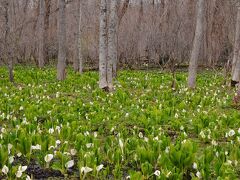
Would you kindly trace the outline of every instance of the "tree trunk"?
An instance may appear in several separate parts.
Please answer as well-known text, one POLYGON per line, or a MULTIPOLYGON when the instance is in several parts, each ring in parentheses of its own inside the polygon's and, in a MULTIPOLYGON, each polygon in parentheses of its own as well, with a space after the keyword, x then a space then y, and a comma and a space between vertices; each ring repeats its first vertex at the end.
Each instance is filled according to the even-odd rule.
POLYGON ((44 39, 45 33, 44 23, 45 9, 45 4, 44 0, 40 0, 40 6, 39 23, 39 47, 38 51, 39 55, 38 60, 38 64, 39 68, 43 68, 44 66, 46 54, 45 56, 45 37, 44 39))
POLYGON ((109 89, 112 90, 113 88, 113 77, 116 77, 117 69, 117 30, 118 21, 117 8, 117 0, 113 0, 111 1, 110 12, 110 17, 108 33, 108 54, 107 73, 107 80, 109 89))
POLYGON ((107 4, 106 0, 101 0, 100 11, 100 29, 99 46, 99 82, 99 86, 101 89, 105 89, 108 88, 107 77, 107 4))
POLYGON ((74 65, 74 69, 76 73, 78 71, 81 75, 83 72, 83 63, 82 46, 82 24, 83 8, 83 2, 84 4, 83 0, 78 0, 78 25, 77 42, 77 58, 75 58, 74 65))
POLYGON ((65 9, 66 3, 65 5, 65 0, 59 0, 59 4, 58 25, 58 56, 57 73, 57 79, 60 80, 64 80, 66 76, 66 44, 65 46, 66 40, 66 22, 65 9))
POLYGON ((4 17, 5 15, 5 26, 6 24, 5 33, 5 38, 6 54, 5 58, 6 58, 8 63, 9 79, 10 82, 14 83, 13 65, 13 59, 14 61, 13 52, 13 39, 11 38, 13 34, 13 15, 13 5, 14 1, 13 0, 5 1, 5 7, 4 5, 5 12, 4 17))
POLYGON ((48 53, 49 49, 49 25, 51 24, 49 24, 51 9, 51 0, 45 0, 45 9, 44 24, 44 29, 45 31, 44 36, 45 48, 44 46, 45 56, 45 64, 49 63, 49 51, 48 53))
POLYGON ((196 84, 196 80, 198 63, 199 56, 202 42, 203 34, 204 13, 204 0, 198 0, 197 15, 197 21, 196 25, 195 34, 193 45, 193 47, 191 55, 189 67, 188 82, 188 87, 190 88, 194 88, 196 84))
POLYGON ((212 0, 214 1, 209 1, 210 5, 209 5, 210 7, 208 11, 209 11, 207 17, 208 23, 207 32, 206 37, 207 35, 207 53, 208 61, 208 65, 214 65, 213 48, 213 40, 214 42, 213 35, 213 29, 214 15, 216 7, 216 0, 212 0))
POLYGON ((120 25, 121 22, 123 17, 124 17, 125 14, 128 8, 130 1, 131 0, 125 0, 123 3, 123 5, 121 9, 118 14, 118 20, 119 18, 118 24, 120 25))
POLYGON ((240 80, 240 61, 239 57, 240 45, 240 7, 238 7, 237 20, 236 24, 235 41, 233 54, 232 69, 232 81, 239 82, 240 80))

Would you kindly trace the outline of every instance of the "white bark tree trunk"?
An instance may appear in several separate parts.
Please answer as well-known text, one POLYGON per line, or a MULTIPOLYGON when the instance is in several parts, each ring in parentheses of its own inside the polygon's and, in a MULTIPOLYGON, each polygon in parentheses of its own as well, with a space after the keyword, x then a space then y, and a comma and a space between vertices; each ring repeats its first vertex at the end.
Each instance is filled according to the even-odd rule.
POLYGON ((77 37, 77 56, 74 61, 73 65, 74 69, 75 72, 79 72, 81 75, 83 72, 83 63, 82 46, 82 22, 83 12, 84 4, 84 0, 78 0, 78 14, 77 18, 78 18, 77 24, 78 28, 77 37))
POLYGON ((240 81, 240 56, 239 58, 240 51, 240 7, 238 7, 237 19, 236 26, 235 41, 233 54, 232 69, 232 80, 238 82, 240 81))
POLYGON ((13 48, 14 50, 13 44, 14 44, 12 36, 13 36, 13 11, 14 1, 12 0, 7 0, 2 3, 4 3, 4 7, 5 25, 5 44, 6 48, 5 57, 7 62, 8 62, 9 80, 10 82, 14 82, 13 65, 14 55, 13 48))
POLYGON ((193 45, 189 66, 188 81, 188 87, 190 88, 194 88, 196 85, 196 81, 198 62, 199 56, 202 43, 203 34, 204 12, 205 0, 198 0, 197 13, 197 20, 195 34, 193 45))
POLYGON ((60 80, 64 80, 66 76, 66 44, 65 46, 66 40, 66 24, 65 7, 66 7, 65 0, 59 0, 58 4, 59 8, 58 21, 58 56, 57 73, 57 79, 60 80))
POLYGON ((38 51, 39 55, 38 60, 38 64, 39 68, 43 68, 44 67, 45 59, 46 55, 45 57, 45 44, 44 46, 45 42, 44 43, 45 39, 45 29, 44 24, 45 8, 45 0, 40 0, 40 5, 39 22, 39 47, 38 51))
POLYGON ((99 87, 102 89, 106 89, 108 88, 107 77, 107 1, 105 0, 101 0, 100 11, 100 29, 99 46, 99 87))
POLYGON ((118 22, 117 7, 117 0, 113 0, 111 1, 110 12, 110 19, 108 29, 108 54, 107 73, 107 77, 108 87, 110 91, 113 90, 113 76, 116 72, 117 68, 117 26, 118 22))

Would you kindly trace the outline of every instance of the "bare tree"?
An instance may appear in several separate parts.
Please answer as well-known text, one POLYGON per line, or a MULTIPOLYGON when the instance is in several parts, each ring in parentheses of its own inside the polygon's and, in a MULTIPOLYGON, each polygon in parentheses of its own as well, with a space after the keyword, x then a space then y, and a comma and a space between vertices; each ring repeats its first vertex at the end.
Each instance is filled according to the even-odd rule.
POLYGON ((235 41, 233 53, 232 70, 232 81, 239 82, 240 80, 240 56, 239 58, 240 54, 240 7, 238 7, 237 18, 236 24, 235 41))
POLYGON ((110 9, 110 19, 108 24, 107 21, 107 1, 105 0, 101 0, 100 11, 100 29, 99 50, 99 72, 100 76, 99 83, 99 87, 107 91, 112 91, 113 89, 113 67, 114 63, 116 67, 117 61, 117 31, 118 19, 117 8, 118 4, 117 0, 111 0, 110 9))
POLYGON ((107 73, 107 79, 109 90, 112 90, 113 88, 113 76, 116 77, 117 65, 117 57, 118 59, 117 52, 117 27, 118 23, 117 6, 117 0, 113 0, 111 1, 110 10, 110 17, 108 29, 108 54, 107 73))
POLYGON ((45 37, 45 32, 46 34, 44 25, 45 9, 45 0, 40 0, 40 5, 39 22, 39 47, 38 51, 39 55, 38 60, 38 64, 39 68, 43 68, 44 66, 46 56, 45 51, 45 40, 47 40, 43 37, 45 37))
POLYGON ((44 24, 45 33, 44 36, 45 45, 44 49, 45 53, 45 64, 49 62, 49 37, 50 39, 49 34, 50 20, 51 6, 51 2, 53 1, 49 0, 45 0, 45 9, 44 24))
POLYGON ((58 56, 57 73, 57 79, 60 80, 64 80, 66 76, 66 44, 65 46, 66 40, 66 20, 65 9, 66 7, 65 0, 59 0, 59 6, 58 4, 59 9, 58 16, 58 56))
POLYGON ((100 27, 99 52, 99 87, 102 89, 108 89, 107 76, 107 1, 105 0, 101 0, 100 9, 100 27))
POLYGON ((5 0, 7 1, 3 1, 4 5, 4 9, 5 27, 5 35, 4 39, 5 43, 5 54, 4 52, 5 59, 8 65, 9 77, 10 82, 14 82, 13 66, 14 60, 13 43, 13 11, 14 1, 12 0, 5 0))
POLYGON ((81 74, 83 71, 83 62, 82 45, 83 47, 82 42, 83 42, 82 37, 82 30, 83 32, 82 25, 83 25, 82 22, 84 3, 83 0, 78 0, 78 16, 77 23, 78 27, 77 38, 77 58, 75 58, 73 66, 74 66, 74 69, 76 73, 77 71, 81 74))
POLYGON ((197 21, 196 25, 195 34, 193 45, 193 47, 191 55, 189 67, 188 82, 188 87, 190 88, 194 88, 196 84, 196 80, 198 63, 199 56, 202 43, 203 34, 204 12, 204 8, 205 0, 198 0, 197 9, 197 21))

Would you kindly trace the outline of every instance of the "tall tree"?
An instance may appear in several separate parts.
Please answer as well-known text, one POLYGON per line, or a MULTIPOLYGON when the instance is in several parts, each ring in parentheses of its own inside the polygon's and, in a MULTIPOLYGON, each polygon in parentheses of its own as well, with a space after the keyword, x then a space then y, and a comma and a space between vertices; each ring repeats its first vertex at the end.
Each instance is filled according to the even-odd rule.
POLYGON ((83 0, 78 0, 78 18, 77 22, 78 27, 77 38, 77 58, 75 58, 73 66, 74 66, 74 69, 76 73, 77 71, 81 74, 83 71, 83 62, 82 45, 83 47, 82 42, 83 42, 82 37, 82 23, 84 3, 83 0))
POLYGON ((10 82, 14 82, 13 65, 14 60, 13 43, 13 37, 12 39, 13 31, 13 11, 14 1, 12 0, 7 0, 3 1, 4 5, 4 9, 5 27, 5 58, 7 62, 8 65, 9 77, 10 82))
POLYGON ((66 20, 65 9, 66 7, 65 0, 59 0, 58 4, 59 8, 58 21, 58 56, 57 73, 57 79, 60 80, 64 80, 66 76, 66 44, 65 46, 66 40, 66 20))
POLYGON ((101 0, 100 9, 100 25, 99 50, 99 87, 106 90, 108 89, 107 76, 107 1, 105 0, 101 0))
MULTIPOLYGON (((113 14, 118 22, 117 23, 115 26, 116 26, 116 37, 117 35, 116 44, 116 52, 119 52, 118 51, 119 48, 118 43, 119 35, 118 31, 119 33, 119 28, 123 18, 125 14, 126 13, 129 6, 130 0, 124 0, 121 8, 121 1, 117 1, 116 7, 118 8, 116 10, 115 8, 117 14, 115 16, 113 12, 113 14)), ((116 58, 114 62, 113 60, 113 77, 116 78, 117 76, 117 71, 118 57, 118 53, 117 53, 117 57, 116 58)))
POLYGON ((189 64, 188 83, 188 87, 190 88, 194 88, 196 85, 196 81, 198 62, 199 56, 202 43, 204 22, 204 12, 205 0, 198 0, 197 7, 197 20, 196 24, 195 35, 193 43, 193 48, 191 54, 190 62, 189 64))
POLYGON ((45 16, 45 0, 40 0, 40 6, 39 11, 40 9, 39 18, 39 46, 38 53, 39 55, 38 60, 38 64, 39 68, 43 68, 45 61, 46 56, 45 51, 45 39, 46 41, 45 37, 44 39, 45 35, 44 18, 45 16))
POLYGON ((237 18, 236 24, 235 41, 233 53, 232 70, 232 81, 235 82, 239 82, 240 80, 240 55, 239 57, 240 53, 240 7, 238 7, 237 18))
POLYGON ((117 0, 111 0, 110 9, 110 18, 108 26, 107 25, 107 1, 105 0, 101 0, 100 11, 100 27, 99 48, 99 79, 99 87, 107 91, 112 91, 113 89, 113 64, 117 62, 117 26, 118 22, 117 13, 117 8, 118 4, 117 0))
POLYGON ((45 9, 44 24, 45 33, 44 36, 45 48, 44 46, 45 56, 45 64, 49 62, 49 31, 50 21, 51 5, 51 0, 45 0, 45 9))
POLYGON ((109 90, 112 90, 113 88, 113 76, 116 77, 117 65, 117 58, 118 60, 117 51, 117 28, 118 22, 117 5, 117 0, 113 0, 111 1, 110 10, 110 17, 108 29, 108 54, 107 73, 107 79, 109 90))

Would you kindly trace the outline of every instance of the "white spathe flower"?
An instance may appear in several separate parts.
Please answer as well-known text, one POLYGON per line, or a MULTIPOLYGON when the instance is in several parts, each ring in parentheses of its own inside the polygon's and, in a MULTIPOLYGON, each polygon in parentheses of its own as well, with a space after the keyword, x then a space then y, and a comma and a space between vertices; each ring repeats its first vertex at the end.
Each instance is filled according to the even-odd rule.
POLYGON ((115 129, 115 127, 112 127, 110 131, 111 132, 113 132, 115 129))
POLYGON ((150 140, 146 137, 144 137, 144 141, 147 142, 150 140))
POLYGON ((27 166, 21 166, 21 164, 18 168, 18 171, 25 172, 27 168, 27 166))
POLYGON ((22 175, 22 171, 17 171, 15 175, 16 175, 17 178, 20 178, 22 175))
POLYGON ((84 136, 89 136, 89 132, 87 130, 85 133, 84 131, 84 136))
POLYGON ((74 166, 74 160, 69 160, 71 161, 68 161, 65 165, 66 168, 70 168, 74 166))
POLYGON ((154 172, 154 176, 155 174, 158 178, 159 177, 161 173, 159 172, 161 171, 157 170, 154 172))
POLYGON ((37 144, 38 145, 32 145, 31 148, 33 150, 41 150, 41 145, 37 144))
POLYGON ((82 167, 81 170, 81 174, 83 171, 85 175, 86 174, 92 171, 94 169, 87 167, 82 167))
POLYGON ((63 154, 69 156, 72 154, 68 152, 64 152, 63 154))
POLYGON ((47 149, 50 150, 56 148, 53 146, 51 146, 47 149))
POLYGON ((5 164, 2 169, 2 173, 6 175, 8 174, 9 170, 9 169, 5 164))
POLYGON ((120 138, 119 140, 119 145, 122 150, 123 148, 123 142, 120 138))
POLYGON ((166 146, 165 153, 167 153, 168 154, 170 149, 169 145, 167 148, 166 146))
POLYGON ((48 130, 49 134, 53 134, 54 132, 54 128, 51 128, 48 130))
POLYGON ((234 165, 237 166, 238 165, 238 161, 236 160, 234 160, 234 165))
POLYGON ((98 172, 105 166, 102 164, 96 167, 97 172, 98 172))
POLYGON ((175 114, 175 118, 178 118, 179 117, 177 113, 175 114))
POLYGON ((60 135, 61 127, 60 126, 56 126, 56 128, 55 128, 58 132, 60 135))
POLYGON ((60 94, 58 91, 56 94, 56 98, 59 98, 60 94))
POLYGON ((228 138, 228 133, 225 133, 225 137, 228 138))
POLYGON ((227 160, 227 163, 228 165, 232 165, 232 161, 231 160, 227 160))
POLYGON ((61 141, 60 140, 56 140, 56 146, 60 145, 61 143, 61 141))
POLYGON ((10 155, 11 150, 13 146, 13 145, 9 143, 8 146, 8 152, 10 155))
POLYGON ((228 134, 229 137, 231 137, 235 135, 235 131, 232 129, 231 129, 228 134))
POLYGON ((92 143, 87 143, 86 146, 88 148, 94 147, 94 144, 92 143))
POLYGON ((200 172, 198 171, 197 171, 196 175, 199 179, 200 178, 202 177, 200 172))
POLYGON ((18 168, 18 170, 15 175, 16 175, 17 178, 20 178, 21 177, 23 172, 26 171, 27 167, 28 166, 21 166, 21 164, 18 168))
POLYGON ((201 130, 200 135, 204 140, 206 136, 205 135, 203 131, 202 132, 201 130))
POLYGON ((184 126, 180 126, 180 130, 183 131, 184 130, 184 126))
POLYGON ((28 175, 27 174, 26 180, 32 180, 30 176, 28 175))
POLYGON ((76 155, 77 151, 76 149, 72 149, 71 148, 70 153, 72 156, 76 155))
POLYGON ((49 163, 53 158, 53 154, 47 154, 44 158, 45 162, 49 163))
POLYGON ((214 140, 213 139, 211 143, 213 146, 217 146, 219 144, 214 140))
POLYGON ((98 134, 96 133, 98 132, 94 132, 94 137, 96 138, 98 134))
POLYGON ((172 173, 170 170, 166 175, 167 178, 169 178, 169 177, 172 173))
POLYGON ((3 127, 2 126, 1 131, 2 133, 6 133, 6 129, 3 127))
POLYGON ((159 140, 158 136, 157 136, 153 138, 153 140, 158 141, 159 140))
POLYGON ((21 157, 22 155, 22 153, 20 152, 16 154, 18 155, 16 156, 21 157))
POLYGON ((141 132, 139 132, 139 138, 143 138, 143 133, 141 132))
POLYGON ((180 143, 184 144, 188 141, 185 139, 180 143))
POLYGON ((10 164, 12 164, 14 160, 14 156, 10 156, 8 160, 10 164))
POLYGON ((197 169, 198 165, 197 167, 197 163, 194 162, 193 165, 193 169, 197 169))

